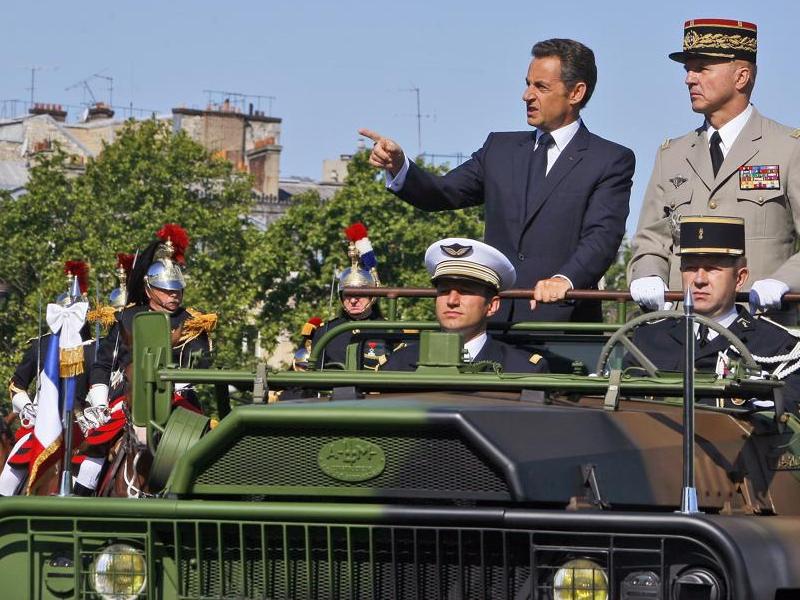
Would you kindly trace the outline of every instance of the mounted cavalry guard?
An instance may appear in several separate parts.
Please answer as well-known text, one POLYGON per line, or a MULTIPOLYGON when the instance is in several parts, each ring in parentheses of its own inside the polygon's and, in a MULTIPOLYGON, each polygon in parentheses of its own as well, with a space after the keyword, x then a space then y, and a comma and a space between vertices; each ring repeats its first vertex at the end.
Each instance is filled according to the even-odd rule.
POLYGON ((135 255, 124 253, 117 253, 117 258, 114 273, 118 281, 118 286, 108 295, 108 305, 99 305, 89 311, 88 316, 89 321, 98 323, 107 329, 113 326, 116 321, 116 313, 127 307, 127 282, 131 272, 135 255))
MULTIPOLYGON (((133 320, 136 315, 145 311, 156 311, 166 313, 170 320, 174 362, 184 368, 206 368, 210 366, 212 346, 209 334, 217 322, 217 314, 204 314, 194 309, 182 307, 185 284, 182 267, 185 263, 184 255, 189 243, 188 233, 176 224, 167 224, 155 234, 157 238, 142 252, 137 255, 126 289, 127 295, 125 308, 116 313, 115 323, 100 344, 96 361, 90 375, 90 388, 87 398, 88 406, 80 417, 79 422, 85 434, 85 442, 82 449, 80 467, 73 492, 77 495, 92 495, 96 489, 110 447, 119 439, 127 424, 128 368, 131 362, 133 320)), ((188 385, 177 385, 173 405, 201 413, 201 408, 194 390, 188 385)))
POLYGON ((55 303, 47 304, 46 319, 50 332, 32 339, 13 375, 9 387, 13 409, 20 417, 21 423, 16 435, 17 441, 0 475, 0 495, 6 496, 21 493, 26 480, 28 493, 36 481, 63 453, 62 435, 65 423, 72 423, 72 403, 81 403, 87 392, 88 373, 95 357, 94 344, 86 318, 87 311, 88 267, 83 261, 67 261, 65 268, 68 280, 68 292, 60 294, 55 303), (35 379, 34 399, 29 396, 28 391, 35 379))
MULTIPOLYGON (((365 225, 359 221, 345 228, 345 234, 349 241, 348 256, 352 264, 339 275, 338 280, 339 297, 341 305, 341 314, 318 328, 313 334, 312 347, 329 330, 343 323, 355 321, 384 321, 375 297, 344 297, 340 291, 346 287, 381 287, 377 269, 377 260, 365 225)), ((345 363, 347 347, 360 332, 354 329, 351 335, 346 333, 334 338, 325 348, 320 359, 319 369, 334 364, 340 367, 345 363)), ((377 370, 386 362, 388 354, 384 340, 371 338, 363 340, 361 361, 365 368, 377 370)))
MULTIPOLYGON (((714 320, 741 339, 763 370, 763 375, 772 376, 785 382, 784 392, 785 408, 798 416, 798 403, 800 399, 800 335, 762 316, 754 316, 741 306, 735 305, 736 293, 744 289, 749 275, 745 250, 745 220, 737 217, 687 216, 681 218, 679 225, 679 243, 680 271, 684 290, 691 290, 695 313, 714 320)), ((637 328, 632 341, 658 369, 669 371, 683 371, 684 324, 677 320, 662 320, 637 328)), ((695 323, 695 363, 697 370, 724 374, 737 354, 724 337, 704 325, 695 323)), ((630 354, 625 357, 625 366, 638 365, 630 354)))

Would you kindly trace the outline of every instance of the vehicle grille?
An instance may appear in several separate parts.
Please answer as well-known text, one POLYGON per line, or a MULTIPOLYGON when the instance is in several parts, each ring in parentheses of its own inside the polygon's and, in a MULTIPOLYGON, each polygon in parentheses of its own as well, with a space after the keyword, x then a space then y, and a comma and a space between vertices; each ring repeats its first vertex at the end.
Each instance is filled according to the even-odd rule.
POLYGON ((122 539, 141 547, 148 557, 148 588, 141 598, 218 599, 361 599, 365 598, 454 599, 506 598, 515 600, 553 598, 553 573, 568 560, 578 557, 591 559, 608 572, 610 598, 619 597, 620 582, 631 572, 652 571, 661 578, 663 598, 670 597, 667 587, 671 574, 670 561, 683 560, 686 556, 705 557, 709 564, 718 564, 713 551, 698 542, 678 535, 606 534, 587 532, 455 527, 423 527, 270 522, 127 520, 120 522, 99 518, 92 520, 40 520, 28 523, 29 557, 32 572, 40 572, 42 562, 52 557, 55 540, 64 536, 61 553, 76 549, 80 557, 76 562, 77 598, 95 598, 87 579, 92 558, 104 544, 122 539))
POLYGON ((195 480, 196 486, 234 486, 246 481, 248 486, 263 486, 265 491, 280 488, 332 488, 361 489, 380 494, 396 496, 464 498, 509 499, 510 494, 503 475, 454 432, 425 432, 414 434, 390 434, 358 437, 381 446, 387 457, 386 467, 380 475, 366 482, 354 483, 335 481, 322 472, 318 465, 318 453, 325 444, 347 436, 348 431, 304 430, 296 432, 269 431, 243 436, 200 473, 195 480))

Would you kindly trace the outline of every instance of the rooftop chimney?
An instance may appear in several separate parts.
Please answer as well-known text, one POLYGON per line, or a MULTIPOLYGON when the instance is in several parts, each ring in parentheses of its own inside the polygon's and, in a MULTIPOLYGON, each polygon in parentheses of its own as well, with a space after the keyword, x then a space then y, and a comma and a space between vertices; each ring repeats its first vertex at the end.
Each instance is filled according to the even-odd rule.
POLYGON ((67 111, 62 109, 62 105, 58 104, 44 103, 34 103, 28 112, 32 115, 49 115, 58 122, 65 122, 67 115, 67 111))
POLYGON ((102 102, 97 102, 96 104, 88 108, 86 115, 85 122, 88 122, 113 118, 115 113, 111 107, 106 105, 102 102))

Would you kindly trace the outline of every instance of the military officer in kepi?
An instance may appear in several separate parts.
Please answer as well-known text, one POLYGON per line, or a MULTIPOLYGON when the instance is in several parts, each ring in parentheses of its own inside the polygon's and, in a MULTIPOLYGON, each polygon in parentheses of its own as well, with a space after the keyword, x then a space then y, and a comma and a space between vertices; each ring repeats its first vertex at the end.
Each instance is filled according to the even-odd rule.
MULTIPOLYGON (((735 304, 736 293, 744 288, 749 275, 749 269, 745 252, 746 227, 743 219, 736 217, 690 217, 682 218, 680 224, 680 265, 683 289, 691 291, 696 313, 714 320, 742 340, 764 372, 785 382, 784 395, 786 409, 799 416, 797 410, 800 397, 800 340, 797 334, 763 316, 753 316, 744 308, 735 304)), ((670 319, 638 327, 632 340, 659 369, 669 371, 683 371, 684 326, 681 320, 670 319)), ((697 369, 724 375, 734 357, 738 359, 736 351, 725 338, 706 326, 695 323, 695 357, 697 369)), ((627 355, 625 361, 626 367, 637 363, 631 356, 627 355)))
MULTIPOLYGON (((377 269, 377 259, 365 225, 359 221, 345 228, 345 234, 349 241, 348 256, 352 264, 338 276, 339 297, 341 306, 341 314, 315 330, 312 340, 313 347, 326 332, 343 323, 357 321, 380 321, 384 320, 374 296, 343 297, 341 290, 346 287, 377 287, 381 285, 377 269)), ((342 367, 345 363, 347 346, 354 341, 359 341, 361 348, 361 366, 374 370, 380 368, 386 361, 388 355, 385 341, 379 338, 372 338, 371 333, 363 334, 357 328, 351 332, 336 336, 323 350, 317 368, 342 367)))
MULTIPOLYGON (((493 338, 487 334, 487 320, 499 310, 501 301, 498 292, 512 287, 516 279, 516 272, 510 261, 498 250, 482 242, 464 238, 448 238, 433 243, 425 253, 425 265, 437 292, 435 304, 436 316, 442 331, 462 334, 466 362, 492 361, 500 364, 506 372, 531 373, 548 371, 547 361, 540 355, 523 351, 493 338)), ((419 349, 417 343, 412 343, 394 352, 382 370, 395 371, 415 370, 418 359, 419 349)))
MULTIPOLYGON (((39 409, 39 377, 47 358, 52 333, 48 332, 31 340, 9 383, 9 390, 13 411, 20 417, 20 425, 15 434, 17 442, 11 452, 0 477, 0 496, 19 494, 28 475, 33 451, 33 433, 39 409), (36 383, 32 400, 28 390, 36 383)), ((76 355, 82 366, 64 364, 65 355, 59 355, 59 367, 76 374, 74 399, 77 405, 81 406, 88 389, 88 374, 95 357, 94 345, 89 324, 86 320, 79 331, 81 352, 68 354, 76 355)), ((59 295, 55 302, 61 309, 66 309, 78 303, 86 303, 88 288, 88 265, 83 261, 72 260, 65 263, 64 271, 67 276, 67 291, 59 295)))
MULTIPOLYGON (((204 314, 194 309, 182 307, 185 284, 182 266, 185 262, 184 254, 189 244, 188 233, 178 225, 167 224, 156 233, 156 238, 145 250, 138 254, 127 284, 127 307, 117 313, 115 323, 100 344, 97 357, 90 374, 90 387, 87 397, 88 406, 78 420, 85 433, 85 442, 74 490, 75 495, 91 495, 97 487, 109 446, 120 436, 127 421, 126 413, 128 385, 127 375, 118 384, 112 376, 117 371, 125 373, 131 361, 133 319, 136 315, 145 311, 158 311, 169 315, 174 363, 187 368, 208 368, 211 364, 212 343, 209 335, 217 323, 216 314, 204 314)), ((192 386, 177 384, 173 405, 200 412, 201 408, 192 386)))
MULTIPOLYGON (((692 110, 705 116, 704 124, 682 137, 665 141, 657 152, 655 165, 645 196, 636 233, 632 240, 633 254, 628 273, 631 293, 635 301, 650 310, 664 307, 664 289, 677 289, 681 282, 677 237, 680 217, 687 215, 735 215, 744 218, 749 262, 750 280, 743 289, 750 290, 751 309, 776 310, 780 308, 782 295, 790 290, 800 290, 800 255, 796 250, 800 229, 800 129, 792 129, 762 116, 750 102, 756 79, 757 29, 754 23, 716 19, 693 19, 684 24, 683 50, 669 54, 671 59, 683 64, 692 110)), ((774 313, 774 317, 789 326, 797 322, 795 309, 774 313)))

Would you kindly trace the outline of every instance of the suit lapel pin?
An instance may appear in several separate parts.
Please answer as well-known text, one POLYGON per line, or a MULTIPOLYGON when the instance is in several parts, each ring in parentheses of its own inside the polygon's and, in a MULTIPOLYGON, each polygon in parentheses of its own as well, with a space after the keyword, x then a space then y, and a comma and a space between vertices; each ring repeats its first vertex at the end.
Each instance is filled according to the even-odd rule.
POLYGON ((681 175, 677 175, 669 179, 669 180, 673 185, 676 190, 680 186, 687 181, 687 178, 686 178, 681 175))

